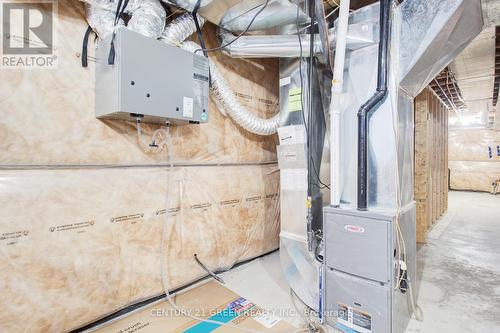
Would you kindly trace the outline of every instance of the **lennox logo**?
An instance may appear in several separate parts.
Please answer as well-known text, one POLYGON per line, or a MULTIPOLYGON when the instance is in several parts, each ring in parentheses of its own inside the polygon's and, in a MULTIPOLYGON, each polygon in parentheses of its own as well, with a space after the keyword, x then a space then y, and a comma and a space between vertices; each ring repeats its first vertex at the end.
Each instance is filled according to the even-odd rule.
POLYGON ((346 231, 354 233, 364 233, 365 231, 366 230, 362 227, 353 225, 346 225, 344 228, 346 231))
POLYGON ((56 57, 54 53, 54 21, 56 17, 57 4, 56 0, 0 0, 2 4, 2 49, 3 53, 2 58, 2 68, 54 68, 56 57))

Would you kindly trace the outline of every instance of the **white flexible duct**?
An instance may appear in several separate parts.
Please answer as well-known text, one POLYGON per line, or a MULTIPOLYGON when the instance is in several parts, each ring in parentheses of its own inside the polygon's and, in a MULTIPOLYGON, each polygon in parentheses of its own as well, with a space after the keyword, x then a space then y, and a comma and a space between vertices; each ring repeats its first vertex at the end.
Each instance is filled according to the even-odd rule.
MULTIPOLYGON (((130 0, 124 13, 131 15, 127 28, 148 37, 156 38, 160 37, 165 25, 166 19, 166 13, 159 0, 130 0)), ((116 9, 118 0, 83 0, 86 4, 86 17, 89 24, 96 32, 100 39, 104 39, 113 33, 115 28, 114 23, 116 9)), ((124 26, 124 22, 120 18, 118 26, 124 26)))
MULTIPOLYGON (((234 92, 230 88, 214 63, 210 61, 210 70, 212 81, 212 90, 216 98, 223 106, 228 115, 240 126, 252 133, 259 135, 270 135, 276 133, 279 123, 279 113, 269 119, 263 119, 251 113, 242 106, 235 96, 234 92)), ((184 14, 170 23, 166 28, 161 39, 168 43, 179 46, 184 49, 193 53, 201 47, 193 42, 183 42, 185 39, 196 31, 193 18, 190 14, 184 14)))

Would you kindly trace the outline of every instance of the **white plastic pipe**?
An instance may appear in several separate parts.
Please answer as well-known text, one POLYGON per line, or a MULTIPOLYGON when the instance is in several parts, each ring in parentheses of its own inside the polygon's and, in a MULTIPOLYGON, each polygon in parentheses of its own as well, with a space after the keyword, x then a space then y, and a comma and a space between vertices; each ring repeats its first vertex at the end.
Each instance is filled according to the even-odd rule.
POLYGON ((331 181, 332 185, 331 198, 331 206, 340 206, 341 187, 340 164, 341 119, 340 101, 344 77, 344 69, 346 50, 346 45, 348 29, 348 23, 350 0, 342 0, 340 4, 338 25, 337 26, 337 34, 334 68, 330 109, 330 137, 331 181))

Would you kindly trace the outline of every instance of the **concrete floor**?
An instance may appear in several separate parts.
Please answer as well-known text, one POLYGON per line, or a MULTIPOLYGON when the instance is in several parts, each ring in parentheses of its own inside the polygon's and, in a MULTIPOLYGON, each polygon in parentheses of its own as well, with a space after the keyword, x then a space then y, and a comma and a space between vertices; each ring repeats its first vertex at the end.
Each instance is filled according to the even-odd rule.
MULTIPOLYGON (((428 236, 426 244, 418 247, 418 302, 424 313, 424 322, 419 322, 412 319, 406 333, 418 333, 451 332, 455 333, 478 332, 500 332, 500 196, 494 196, 485 193, 451 192, 449 198, 449 212, 435 224, 428 236)), ((288 286, 281 272, 278 252, 272 254, 235 269, 222 275, 228 287, 262 307, 271 310, 278 316, 299 327, 304 323, 292 304, 288 286)))

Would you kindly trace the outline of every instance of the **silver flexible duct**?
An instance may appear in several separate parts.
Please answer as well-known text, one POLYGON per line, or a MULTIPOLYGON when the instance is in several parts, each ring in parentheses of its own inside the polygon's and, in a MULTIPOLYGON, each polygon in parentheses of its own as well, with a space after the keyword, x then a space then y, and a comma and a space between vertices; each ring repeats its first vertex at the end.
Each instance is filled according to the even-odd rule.
MULTIPOLYGON (((160 38, 162 40, 170 44, 180 47, 184 41, 196 31, 196 26, 192 15, 188 14, 185 14, 178 17, 171 22, 164 30, 160 38)), ((204 25, 205 21, 203 18, 198 16, 198 20, 201 28, 204 25)))
MULTIPOLYGON (((88 23, 101 39, 105 39, 107 37, 112 34, 115 28, 114 23, 115 13, 113 9, 112 10, 110 4, 107 9, 104 3, 101 5, 92 0, 93 4, 89 2, 85 4, 86 14, 86 18, 88 23)), ((120 18, 117 27, 124 26, 124 21, 120 18)))
MULTIPOLYGON (((197 4, 198 0, 162 0, 165 2, 182 8, 190 12, 192 12, 197 4)), ((200 9, 212 3, 215 0, 201 0, 199 5, 200 9)))
MULTIPOLYGON (((212 91, 217 99, 222 105, 229 116, 240 126, 252 133, 259 135, 270 135, 276 133, 279 123, 279 113, 269 119, 263 119, 251 113, 242 106, 214 63, 210 61, 210 70, 212 81, 212 91)), ((170 23, 165 29, 161 39, 166 42, 180 47, 193 53, 201 47, 193 42, 183 42, 185 39, 196 31, 193 18, 190 14, 184 14, 170 23)))
POLYGON ((155 38, 160 37, 165 26, 166 22, 166 13, 159 0, 141 0, 139 6, 130 13, 132 16, 128 23, 127 28, 148 37, 155 38))
MULTIPOLYGON (((127 28, 148 37, 156 38, 160 37, 165 25, 166 19, 166 13, 159 0, 130 0, 124 13, 131 15, 127 28)), ((115 14, 118 0, 83 0, 86 4, 86 17, 89 24, 96 32, 100 39, 104 39, 113 33, 115 28, 114 24, 115 14)), ((118 26, 124 26, 124 22, 120 18, 118 26)))

